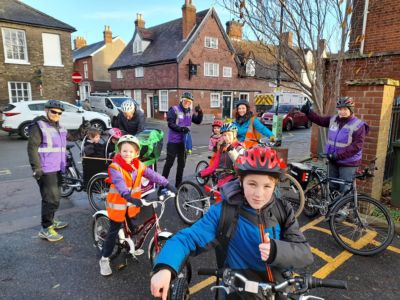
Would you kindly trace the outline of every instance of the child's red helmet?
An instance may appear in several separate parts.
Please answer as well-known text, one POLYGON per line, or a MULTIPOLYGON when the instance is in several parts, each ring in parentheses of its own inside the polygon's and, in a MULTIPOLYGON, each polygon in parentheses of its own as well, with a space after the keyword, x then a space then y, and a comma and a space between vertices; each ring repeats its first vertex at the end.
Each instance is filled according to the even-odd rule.
POLYGON ((276 151, 268 147, 256 146, 252 148, 245 151, 243 155, 240 155, 237 159, 235 163, 235 169, 239 175, 251 174, 252 173, 261 174, 265 174, 273 176, 278 177, 282 176, 286 171, 287 166, 283 160, 279 158, 276 151))
POLYGON ((112 128, 109 130, 109 134, 114 138, 118 139, 123 136, 123 135, 120 129, 118 128, 112 128))
POLYGON ((223 123, 223 121, 221 120, 214 120, 212 124, 212 127, 217 126, 218 127, 222 127, 223 123))

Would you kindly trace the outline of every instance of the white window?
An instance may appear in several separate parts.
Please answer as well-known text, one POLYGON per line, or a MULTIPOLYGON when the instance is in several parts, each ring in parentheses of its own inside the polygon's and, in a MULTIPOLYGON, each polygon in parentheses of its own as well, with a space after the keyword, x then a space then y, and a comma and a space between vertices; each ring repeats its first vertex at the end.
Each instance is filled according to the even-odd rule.
POLYGON ((135 77, 143 77, 144 75, 144 68, 142 67, 138 67, 136 68, 135 69, 135 77))
POLYGON ((142 51, 142 41, 140 39, 136 40, 133 44, 133 53, 138 54, 136 53, 141 53, 142 51))
POLYGON ((8 82, 9 97, 10 103, 14 103, 22 101, 28 101, 32 100, 31 87, 31 86, 29 82, 8 82))
POLYGON ((88 75, 88 63, 86 62, 83 63, 84 71, 84 77, 86 80, 89 76, 88 75))
POLYGON ((44 61, 44 65, 47 66, 63 66, 62 64, 61 51, 60 40, 60 36, 57 34, 42 33, 43 51, 44 61))
POLYGON ((251 59, 249 59, 246 64, 246 75, 249 76, 255 76, 255 61, 251 59))
POLYGON ((2 28, 3 45, 5 56, 5 63, 11 63, 28 64, 27 46, 26 41, 25 31, 13 29, 6 28, 2 28))
POLYGON ((160 90, 159 93, 159 111, 168 111, 169 104, 168 103, 168 90, 160 90))
POLYGON ((232 77, 232 67, 223 67, 223 77, 232 77))
POLYGON ((140 107, 142 106, 142 101, 141 103, 142 98, 142 94, 141 90, 134 90, 134 97, 132 97, 136 100, 140 107))
POLYGON ((215 108, 220 107, 220 94, 218 93, 210 93, 210 106, 211 108, 215 108))
POLYGON ((219 64, 215 63, 204 62, 204 76, 217 77, 219 76, 219 64))
POLYGON ((123 79, 123 74, 122 70, 117 70, 116 74, 116 78, 119 79, 123 79))
POLYGON ((218 39, 214 37, 207 37, 206 35, 205 40, 205 47, 207 48, 218 49, 218 39))

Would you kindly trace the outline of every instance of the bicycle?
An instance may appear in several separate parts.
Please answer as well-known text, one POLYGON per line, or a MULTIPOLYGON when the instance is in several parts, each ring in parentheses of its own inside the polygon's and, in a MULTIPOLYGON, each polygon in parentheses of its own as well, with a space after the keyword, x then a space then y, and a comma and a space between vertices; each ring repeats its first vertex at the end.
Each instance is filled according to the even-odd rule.
POLYGON ((70 196, 75 191, 79 192, 83 190, 83 175, 78 168, 71 149, 73 149, 76 145, 80 148, 76 141, 74 141, 74 144, 68 144, 66 147, 67 152, 66 155, 66 161, 67 165, 66 172, 61 174, 62 178, 62 182, 60 192, 61 190, 61 197, 65 198, 70 196))
MULTIPOLYGON (((215 276, 219 279, 222 279, 222 284, 213 286, 211 287, 211 291, 223 290, 227 295, 240 292, 241 293, 245 292, 245 293, 262 295, 264 299, 273 300, 278 295, 282 295, 288 299, 303 300, 308 300, 312 299, 319 300, 325 300, 322 298, 311 295, 304 295, 312 289, 321 287, 343 289, 347 289, 347 281, 328 279, 320 279, 307 275, 301 275, 296 277, 292 277, 290 272, 284 272, 288 273, 284 281, 276 284, 272 283, 260 282, 250 280, 238 272, 228 268, 222 269, 214 269, 200 268, 198 271, 198 275, 215 276)), ((183 299, 189 299, 189 296, 185 290, 185 283, 182 279, 178 282, 175 282, 171 287, 170 295, 174 296, 169 298, 172 300, 183 299)), ((242 294, 244 300, 246 296, 242 294)))
MULTIPOLYGON (((369 166, 357 172, 352 181, 346 181, 339 178, 329 177, 329 163, 326 171, 322 168, 306 166, 302 164, 296 164, 291 170, 298 174, 300 169, 309 175, 302 175, 305 179, 303 183, 306 187, 305 193, 306 199, 304 210, 304 214, 309 217, 315 217, 318 213, 326 217, 329 221, 330 229, 334 238, 343 248, 356 255, 370 256, 381 252, 387 248, 394 238, 394 223, 388 211, 383 204, 367 195, 357 193, 356 179, 363 180, 374 176, 373 172, 375 169, 375 160, 369 162, 369 166), (342 194, 336 191, 330 191, 330 186, 332 183, 347 186, 346 191, 342 194)), ((320 158, 326 158, 327 154, 321 154, 320 158)))
MULTIPOLYGON (((147 255, 153 267, 156 257, 167 240, 172 237, 173 233, 161 229, 160 224, 160 220, 164 214, 166 202, 170 199, 175 197, 174 193, 164 189, 158 198, 158 200, 150 201, 142 198, 141 200, 143 205, 142 209, 136 221, 140 225, 134 226, 128 216, 118 233, 117 241, 110 257, 111 260, 117 258, 123 251, 125 254, 125 263, 118 268, 120 269, 127 266, 129 257, 138 262, 137 256, 144 254, 143 246, 149 235, 150 231, 154 229, 153 235, 148 245, 147 255), (161 207, 159 214, 156 209, 159 205, 161 207), (152 210, 146 210, 146 207, 150 207, 152 210)), ((110 225, 110 221, 106 210, 99 210, 93 216, 92 233, 93 235, 94 245, 101 253, 110 225)), ((178 277, 186 278, 189 284, 191 278, 192 271, 190 262, 187 261, 181 273, 178 277)), ((128 202, 128 206, 133 205, 128 202)))

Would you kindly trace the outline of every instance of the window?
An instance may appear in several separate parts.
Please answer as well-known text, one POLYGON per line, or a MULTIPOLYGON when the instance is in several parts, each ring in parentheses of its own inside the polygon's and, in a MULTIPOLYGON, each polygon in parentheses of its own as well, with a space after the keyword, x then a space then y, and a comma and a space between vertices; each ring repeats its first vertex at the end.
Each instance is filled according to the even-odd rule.
POLYGON ((44 64, 46 66, 58 66, 62 67, 61 49, 60 42, 60 37, 58 34, 54 34, 42 33, 43 50, 44 64))
POLYGON ((220 107, 220 94, 218 93, 211 93, 210 96, 210 106, 211 108, 215 108, 220 107))
POLYGON ((206 35, 205 40, 205 47, 207 48, 218 49, 218 39, 213 37, 207 37, 206 35))
POLYGON ((14 103, 22 101, 28 101, 32 100, 31 91, 31 86, 29 82, 8 82, 8 86, 10 103, 14 103))
POLYGON ((78 110, 78 108, 74 106, 67 104, 64 102, 63 103, 65 111, 66 112, 71 112, 76 113, 78 110))
POLYGON ((245 100, 249 102, 249 93, 240 93, 239 95, 239 99, 241 100, 245 100))
POLYGON ((219 76, 219 64, 215 63, 211 63, 205 62, 204 65, 204 76, 217 77, 219 76))
POLYGON ((223 77, 232 77, 232 68, 230 67, 223 67, 223 77))
POLYGON ((139 39, 137 40, 133 43, 133 52, 134 54, 141 53, 142 51, 142 41, 139 39))
POLYGON ((116 78, 119 79, 123 79, 123 75, 122 70, 117 70, 116 74, 116 78))
POLYGON ((13 29, 6 28, 2 28, 3 44, 4 51, 5 55, 5 63, 17 63, 28 64, 27 46, 26 41, 25 31, 13 29))
POLYGON ((159 93, 159 111, 168 111, 169 104, 168 103, 168 90, 160 90, 159 93))
POLYGON ((83 63, 84 71, 84 77, 86 80, 89 76, 88 75, 88 63, 86 62, 83 63))
POLYGON ((135 77, 144 77, 144 68, 142 67, 139 67, 135 68, 135 77))
POLYGON ((45 103, 41 103, 37 104, 32 104, 28 105, 29 109, 32 111, 44 111, 45 107, 45 103))
POLYGON ((141 101, 142 95, 141 90, 134 90, 134 99, 136 100, 140 107, 141 107, 141 101))
POLYGON ((249 59, 246 64, 246 75, 249 76, 255 76, 255 61, 251 59, 249 59))

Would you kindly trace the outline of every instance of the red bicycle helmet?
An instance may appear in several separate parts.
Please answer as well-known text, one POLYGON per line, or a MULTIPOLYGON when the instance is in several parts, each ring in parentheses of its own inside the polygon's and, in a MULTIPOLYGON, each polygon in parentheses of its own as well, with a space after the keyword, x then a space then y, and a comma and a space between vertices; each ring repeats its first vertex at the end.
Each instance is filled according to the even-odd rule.
POLYGON ((240 175, 250 174, 252 173, 261 174, 265 174, 280 177, 285 173, 287 167, 284 161, 279 158, 276 151, 268 147, 256 146, 244 152, 244 154, 239 156, 235 162, 234 166, 236 171, 240 175))
POLYGON ((111 128, 109 131, 110 136, 112 136, 114 138, 118 139, 122 137, 123 135, 120 129, 118 128, 111 128))
POLYGON ((339 97, 336 104, 336 108, 344 107, 353 108, 354 106, 354 102, 352 98, 350 97, 339 97))
POLYGON ((212 127, 217 126, 218 127, 222 127, 223 125, 223 121, 221 120, 214 120, 212 124, 212 127))

